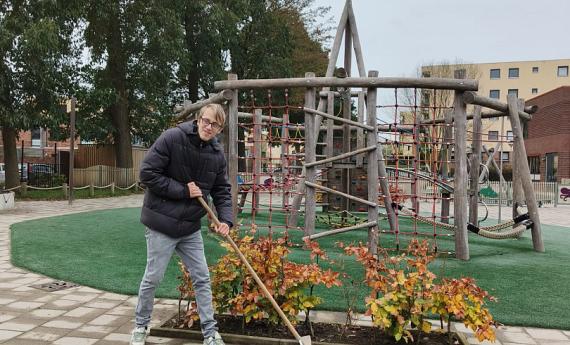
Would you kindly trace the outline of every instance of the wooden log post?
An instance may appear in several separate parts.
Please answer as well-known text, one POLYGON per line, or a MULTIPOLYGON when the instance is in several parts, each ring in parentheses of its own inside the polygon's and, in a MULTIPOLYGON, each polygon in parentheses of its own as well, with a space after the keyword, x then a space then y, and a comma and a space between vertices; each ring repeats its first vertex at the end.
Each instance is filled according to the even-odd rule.
MULTIPOLYGON (((238 203, 239 187, 237 178, 238 176, 238 102, 238 90, 234 90, 231 100, 229 101, 227 118, 228 144, 228 155, 227 159, 228 173, 228 178, 230 182, 232 198, 233 218, 233 223, 237 224, 236 220, 238 212, 238 203)), ((233 81, 237 80, 238 76, 235 74, 228 74, 228 80, 233 81)))
MULTIPOLYGON (((313 114, 305 112, 305 125, 307 130, 305 132, 305 163, 312 163, 316 161, 316 145, 317 137, 315 129, 315 124, 316 120, 313 114)), ((316 205, 315 188, 307 187, 305 193, 305 221, 304 234, 305 236, 312 235, 315 231, 316 205)), ((314 109, 315 105, 316 88, 310 87, 305 90, 305 107, 314 109)), ((315 173, 316 169, 311 166, 305 167, 306 181, 314 183, 316 182, 315 173)), ((315 74, 311 72, 306 72, 306 78, 314 77, 315 74)))
MULTIPOLYGON (((325 154, 327 158, 334 156, 334 123, 333 119, 329 118, 327 120, 326 144, 325 149, 325 154)), ((327 98, 327 113, 332 116, 334 116, 334 93, 329 91, 327 98)), ((332 167, 332 162, 326 165, 327 169, 332 167)))
MULTIPOLYGON (((358 121, 359 123, 363 123, 364 121, 366 109, 365 106, 365 99, 364 92, 360 91, 358 95, 358 107, 357 105, 358 121)), ((356 130, 356 148, 359 149, 364 147, 364 140, 363 129, 358 127, 356 130)), ((356 158, 356 168, 362 168, 363 166, 364 155, 357 155, 356 158)), ((371 146, 371 143, 367 144, 371 146)))
POLYGON ((520 180, 523 188, 530 219, 533 223, 531 232, 532 236, 534 251, 543 252, 545 251, 541 233, 541 224, 538 210, 538 206, 532 183, 523 137, 523 132, 520 119, 518 115, 519 112, 517 102, 516 96, 512 95, 508 95, 507 99, 508 103, 512 129, 513 133, 513 139, 519 148, 516 152, 516 159, 514 163, 517 165, 517 170, 520 176, 520 180))
MULTIPOLYGON (((327 125, 326 136, 325 140, 326 144, 324 151, 326 158, 332 157, 334 154, 334 120, 328 117, 327 121, 327 125)), ((330 91, 327 94, 327 113, 332 116, 334 116, 335 97, 334 92, 330 91)), ((328 183, 333 177, 334 172, 332 170, 333 162, 326 163, 327 172, 325 176, 327 177, 324 185, 327 185, 328 183)), ((334 196, 330 194, 327 194, 327 198, 322 199, 327 201, 323 207, 323 212, 329 212, 329 207, 332 203, 334 196)))
POLYGON ((262 109, 255 109, 254 113, 253 122, 253 139, 254 143, 253 148, 254 153, 253 156, 254 161, 253 172, 253 179, 252 208, 252 216, 258 213, 259 204, 260 192, 259 192, 262 181, 261 182, 262 166, 262 127, 262 119, 261 117, 262 113, 262 109))
MULTIPOLYGON (((283 112, 283 117, 282 121, 283 125, 281 133, 281 143, 281 165, 282 165, 281 169, 283 176, 282 206, 286 213, 288 211, 289 203, 290 175, 289 177, 289 152, 290 154, 289 147, 290 149, 289 140, 289 115, 288 111, 283 112), (285 179, 288 181, 285 184, 285 179)), ((286 217, 286 227, 288 227, 288 220, 286 217)))
MULTIPOLYGON (((376 88, 368 88, 367 93, 367 99, 368 103, 367 110, 367 124, 375 129, 366 132, 366 141, 368 146, 376 145, 377 149, 368 152, 367 159, 368 201, 378 203, 378 151, 382 149, 378 142, 378 136, 376 114, 377 91, 376 88)), ((368 205, 368 222, 375 222, 368 229, 368 249, 371 254, 376 255, 378 250, 379 233, 378 218, 378 206, 374 206, 368 205)), ((378 71, 369 71, 369 77, 378 77, 378 71)))
POLYGON ((466 106, 463 100, 463 92, 457 91, 455 93, 453 113, 455 138, 454 144, 455 150, 454 154, 455 158, 454 187, 454 215, 455 237, 455 250, 457 258, 463 260, 469 260, 470 256, 469 251, 468 242, 467 221, 468 223, 467 212, 468 199, 467 196, 468 183, 467 166, 466 139, 466 106))
MULTIPOLYGON (((346 120, 350 120, 352 116, 351 103, 352 97, 350 94, 350 89, 346 89, 342 96, 342 117, 346 120)), ((350 143, 351 139, 350 126, 347 122, 343 122, 342 131, 342 153, 350 152, 350 143)), ((351 172, 349 168, 343 168, 341 173, 342 179, 342 191, 346 193, 346 194, 350 194, 350 186, 351 172)), ((343 209, 349 211, 350 211, 350 201, 347 199, 343 199, 343 209)), ((349 164, 351 159, 347 158, 343 163, 349 164)))
MULTIPOLYGON (((521 178, 523 173, 519 170, 521 166, 516 162, 519 158, 517 157, 523 157, 520 155, 521 145, 518 141, 513 141, 513 155, 512 174, 513 196, 512 209, 512 213, 513 219, 519 215, 518 208, 525 203, 524 192, 521 178)), ((518 109, 522 109, 524 107, 524 103, 517 99, 517 105, 518 109)), ((525 123, 519 119, 521 126, 521 131, 524 131, 524 127, 525 123)), ((524 154, 524 159, 527 162, 526 154, 524 154)), ((524 149, 524 141, 523 139, 522 149, 524 149)), ((513 227, 517 226, 515 224, 513 227)), ((514 129, 513 134, 514 136, 514 129)))
MULTIPOLYGON (((442 162, 441 169, 441 174, 443 182, 446 183, 449 176, 450 147, 453 140, 453 114, 450 110, 444 113, 445 126, 443 131, 443 135, 444 141, 442 147, 441 158, 442 162)), ((450 209, 451 199, 451 195, 452 194, 443 189, 442 194, 441 208, 440 215, 440 219, 442 223, 449 224, 450 209)))
POLYGON ((478 225, 478 212, 479 190, 479 168, 481 161, 482 139, 482 131, 481 108, 480 106, 476 106, 474 111, 473 124, 473 132, 471 156, 470 162, 471 166, 470 174, 469 206, 469 221, 471 224, 478 225))

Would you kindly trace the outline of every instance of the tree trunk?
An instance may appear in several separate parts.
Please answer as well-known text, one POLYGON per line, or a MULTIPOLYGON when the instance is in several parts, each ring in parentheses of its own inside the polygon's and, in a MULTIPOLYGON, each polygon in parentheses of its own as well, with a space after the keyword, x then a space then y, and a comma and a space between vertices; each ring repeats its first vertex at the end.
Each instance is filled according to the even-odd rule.
POLYGON ((17 131, 12 128, 2 126, 3 151, 5 166, 6 169, 5 174, 5 188, 7 189, 15 187, 19 185, 20 181, 18 169, 17 148, 16 139, 17 135, 17 131))
POLYGON ((116 156, 116 163, 119 168, 133 168, 132 149, 132 141, 130 129, 129 112, 129 105, 126 76, 127 62, 127 58, 124 54, 122 42, 119 13, 118 9, 110 20, 110 24, 113 28, 109 33, 109 55, 107 67, 108 77, 115 91, 116 97, 115 103, 109 109, 112 122, 114 126, 114 141, 116 156))

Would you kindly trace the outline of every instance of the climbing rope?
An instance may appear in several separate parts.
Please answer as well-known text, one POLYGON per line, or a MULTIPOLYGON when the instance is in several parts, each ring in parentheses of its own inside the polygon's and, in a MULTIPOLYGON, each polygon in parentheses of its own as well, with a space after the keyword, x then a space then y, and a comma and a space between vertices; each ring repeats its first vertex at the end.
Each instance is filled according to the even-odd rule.
MULTIPOLYGON (((523 214, 511 220, 496 225, 484 227, 478 227, 472 224, 468 224, 468 230, 486 238, 495 239, 502 239, 518 237, 527 229, 531 227, 533 223, 530 220, 528 214, 523 214), (520 224, 511 230, 499 232, 500 230, 511 227, 516 224, 520 224)), ((436 221, 427 217, 422 216, 402 205, 394 204, 393 206, 405 214, 412 217, 420 222, 441 227, 448 230, 455 231, 454 225, 444 223, 436 221)))

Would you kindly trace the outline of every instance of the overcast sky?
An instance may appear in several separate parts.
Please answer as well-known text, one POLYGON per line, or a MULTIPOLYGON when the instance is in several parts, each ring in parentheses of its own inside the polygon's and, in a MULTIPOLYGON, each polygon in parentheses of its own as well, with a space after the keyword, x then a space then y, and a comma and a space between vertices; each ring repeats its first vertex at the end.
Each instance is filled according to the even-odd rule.
MULTIPOLYGON (((428 63, 459 60, 468 63, 557 59, 570 58, 570 0, 478 0, 474 1, 454 0, 352 0, 363 52, 366 70, 378 70, 381 76, 414 76, 417 66, 428 63)), ((315 5, 332 6, 331 13, 337 26, 346 0, 316 0, 315 5)), ((342 52, 336 66, 342 65, 342 52)), ((357 69, 353 66, 353 76, 357 75, 357 69)))

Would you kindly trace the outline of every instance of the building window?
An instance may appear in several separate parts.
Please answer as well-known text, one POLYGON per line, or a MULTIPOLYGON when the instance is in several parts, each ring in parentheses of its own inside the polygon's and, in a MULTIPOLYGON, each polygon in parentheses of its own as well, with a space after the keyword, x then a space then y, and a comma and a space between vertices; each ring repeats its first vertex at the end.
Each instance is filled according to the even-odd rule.
POLYGON ((508 130, 507 133, 507 135, 506 136, 508 141, 512 142, 514 138, 513 136, 513 132, 512 130, 508 130))
POLYGON ((509 89, 508 91, 508 95, 515 95, 513 96, 518 97, 518 89, 509 89))
POLYGON ((503 162, 508 162, 509 160, 509 158, 510 152, 503 152, 501 153, 502 157, 501 158, 503 162))
POLYGON ((556 153, 547 153, 546 156, 546 182, 556 182, 557 180, 558 158, 558 154, 556 153))
POLYGON ((559 77, 568 77, 568 66, 558 66, 558 70, 557 75, 559 77))
POLYGON ((500 90, 490 90, 489 95, 490 98, 499 99, 500 97, 500 90))
POLYGON ((519 78, 519 68, 509 68, 508 73, 508 77, 511 78, 519 78))
POLYGON ((488 140, 491 141, 498 141, 498 131, 488 131, 488 140))
POLYGON ((500 79, 500 69, 490 69, 490 79, 500 79))
POLYGON ((431 75, 430 71, 423 71, 422 73, 422 77, 424 78, 428 78, 432 76, 431 75))
POLYGON ((528 161, 531 177, 533 181, 540 181, 540 156, 530 156, 529 158, 528 156, 528 161))
POLYGON ((528 158, 530 173, 533 174, 540 174, 540 156, 530 156, 528 158))
POLYGON ((534 94, 538 94, 538 88, 532 88, 531 92, 534 96, 534 94))
POLYGON ((40 147, 41 145, 41 130, 40 128, 36 128, 36 129, 31 130, 31 146, 34 147, 40 147))
POLYGON ((454 70, 454 78, 457 79, 465 79, 466 77, 466 70, 464 69, 458 69, 454 70))
POLYGON ((539 67, 532 67, 532 73, 538 73, 539 71, 539 67))

